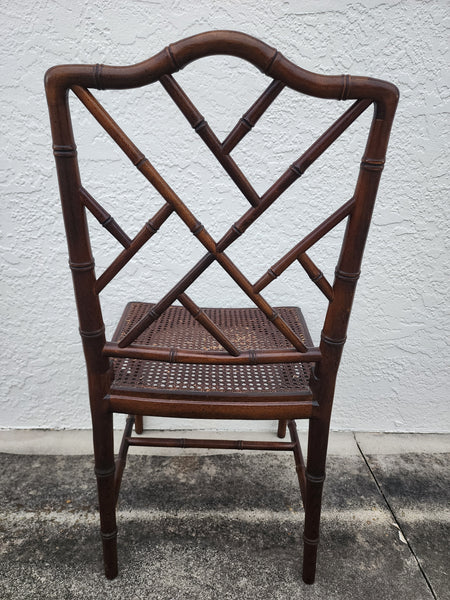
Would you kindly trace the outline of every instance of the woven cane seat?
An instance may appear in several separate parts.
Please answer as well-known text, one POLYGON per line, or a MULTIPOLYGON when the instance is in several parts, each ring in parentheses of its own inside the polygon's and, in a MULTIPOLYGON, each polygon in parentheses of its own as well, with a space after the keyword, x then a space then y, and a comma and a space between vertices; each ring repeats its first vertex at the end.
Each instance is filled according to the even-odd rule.
MULTIPOLYGON (((311 363, 240 365, 202 364, 172 364, 164 362, 126 358, 116 359, 112 362, 115 376, 113 387, 115 391, 143 392, 157 396, 175 395, 192 396, 205 392, 215 397, 242 395, 256 397, 261 394, 272 393, 278 397, 294 397, 306 400, 312 396, 308 385, 311 363)), ((211 308, 203 310, 224 332, 227 336, 240 350, 289 348, 289 342, 267 318, 256 308, 227 309, 211 308)), ((220 345, 182 306, 172 306, 136 339, 136 344, 152 347, 177 347, 181 349, 222 350, 220 345)), ((128 304, 112 340, 119 341, 142 318, 152 305, 145 303, 133 302, 128 304)), ((282 307, 276 309, 279 314, 307 346, 313 345, 300 309, 293 307, 282 307)))

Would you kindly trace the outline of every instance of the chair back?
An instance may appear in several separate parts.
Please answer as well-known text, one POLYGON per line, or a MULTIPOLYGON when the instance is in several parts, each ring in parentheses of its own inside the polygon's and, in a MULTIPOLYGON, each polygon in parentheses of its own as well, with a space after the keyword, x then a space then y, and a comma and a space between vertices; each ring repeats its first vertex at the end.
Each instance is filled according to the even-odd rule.
POLYGON ((331 361, 337 364, 345 337, 355 289, 398 96, 396 87, 383 81, 361 77, 319 75, 299 68, 265 43, 238 32, 215 31, 194 36, 170 45, 154 57, 133 66, 73 65, 55 67, 47 73, 46 83, 55 155, 81 331, 85 344, 86 358, 95 365, 94 351, 103 357, 124 357, 181 362, 240 364, 331 361), (160 83, 249 203, 248 209, 234 222, 220 239, 215 239, 176 192, 97 100, 89 89, 118 89, 139 87, 156 82, 160 83), (274 263, 253 284, 229 256, 228 249, 333 143, 372 104, 374 113, 353 196, 274 263), (176 214, 204 247, 204 256, 116 342, 106 342, 99 294, 144 245, 153 237, 172 214, 176 214), (262 195, 258 194, 230 154, 247 134, 285 87, 319 98, 354 101, 351 105, 262 195), (68 99, 68 91, 73 92, 129 159, 161 196, 161 207, 132 239, 83 185, 80 177, 68 99), (269 85, 224 139, 220 140, 176 80, 173 74, 192 61, 214 54, 232 55, 250 62, 271 79, 269 85), (286 341, 285 348, 240 348, 189 295, 189 287, 214 263, 219 264, 286 341), (328 301, 320 348, 309 347, 263 296, 263 290, 297 260, 328 301), (211 352, 196 348, 140 346, 138 339, 177 300, 220 344, 220 350, 211 352), (123 249, 99 277, 95 274, 86 216, 87 209, 116 239, 123 249), (329 282, 308 253, 315 243, 346 219, 346 228, 333 282, 329 282))

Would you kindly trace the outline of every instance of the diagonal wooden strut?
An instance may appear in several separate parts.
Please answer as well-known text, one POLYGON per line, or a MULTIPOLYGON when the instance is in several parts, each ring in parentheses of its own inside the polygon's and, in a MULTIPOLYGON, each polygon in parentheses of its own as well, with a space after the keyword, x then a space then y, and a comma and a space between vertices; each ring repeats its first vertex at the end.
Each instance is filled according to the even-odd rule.
POLYGON ((236 239, 245 232, 247 228, 273 204, 283 192, 287 190, 325 151, 371 104, 371 100, 358 100, 321 135, 285 172, 263 195, 259 206, 250 208, 239 220, 234 223, 217 244, 217 251, 223 251, 236 239))
POLYGON ((280 275, 296 260, 300 257, 304 255, 306 251, 350 214, 353 208, 355 200, 351 198, 304 238, 290 250, 276 263, 270 267, 264 275, 254 284, 253 288, 255 292, 259 292, 280 275))
POLYGON ((200 307, 198 307, 184 292, 177 297, 180 302, 190 313, 223 347, 233 356, 239 356, 240 352, 221 330, 200 307))
POLYGON ((251 129, 255 126, 257 122, 283 89, 285 85, 282 81, 273 80, 263 93, 238 122, 222 143, 222 149, 225 154, 229 154, 251 129))
POLYGON ((89 91, 79 86, 72 86, 74 92, 99 123, 124 152, 136 167, 146 178, 160 194, 173 208, 189 228, 210 252, 215 251, 215 242, 202 225, 169 185, 161 176, 146 157, 128 137, 104 108, 89 91))
POLYGON ((273 309, 263 297, 254 292, 251 284, 229 258, 224 253, 208 253, 159 301, 148 312, 119 342, 118 346, 122 348, 132 343, 148 327, 161 316, 164 311, 194 282, 213 261, 217 260, 239 286, 274 325, 292 344, 300 352, 306 352, 307 348, 299 337, 273 309))
POLYGON ((131 244, 131 240, 111 216, 92 196, 88 191, 81 187, 80 192, 81 200, 85 207, 89 209, 89 210, 101 225, 106 229, 121 243, 124 248, 128 248, 131 244))
POLYGON ((334 292, 332 287, 327 280, 324 275, 307 254, 304 252, 297 257, 298 261, 307 273, 311 280, 319 289, 331 303, 334 297, 334 292))
POLYGON ((221 143, 202 115, 196 108, 177 82, 171 75, 164 75, 160 80, 163 86, 191 125, 208 147, 252 206, 256 206, 260 203, 260 198, 240 169, 233 159, 224 152, 221 143))
MULTIPOLYGON (((263 196, 259 205, 251 208, 235 223, 216 245, 215 257, 211 254, 205 255, 189 273, 145 316, 135 326, 119 343, 119 347, 124 347, 134 341, 147 327, 151 325, 176 298, 182 292, 217 258, 225 269, 225 265, 230 266, 227 260, 223 258, 223 251, 241 235, 299 176, 336 140, 372 102, 368 100, 358 100, 315 142, 310 147, 279 179, 263 196)), ((269 281, 259 288, 257 283, 251 290, 257 293, 274 278, 269 276, 269 281)), ((353 201, 348 201, 351 203, 346 214, 342 218, 348 215, 353 205, 353 201)), ((242 289, 248 294, 249 290, 246 284, 242 289)), ((298 345, 293 345, 298 349, 298 345)), ((306 251, 306 247, 302 252, 306 251)))
POLYGON ((97 280, 95 290, 98 295, 104 288, 142 247, 158 230, 173 212, 173 207, 166 203, 151 219, 147 221, 143 228, 142 228, 131 242, 130 246, 123 251, 119 255, 105 270, 97 280))
MULTIPOLYGON (((177 299, 183 298, 195 313, 199 313, 185 294, 186 290, 215 259, 265 315, 293 345, 298 352, 307 352, 307 348, 300 339, 259 293, 259 289, 252 285, 224 252, 225 248, 235 241, 276 199, 283 191, 288 188, 356 118, 371 103, 365 100, 357 102, 328 129, 279 179, 250 210, 240 218, 217 244, 211 236, 138 148, 131 141, 89 91, 74 85, 74 91, 86 107, 111 136, 128 157, 163 197, 167 203, 157 214, 162 217, 162 223, 174 209, 180 217, 207 250, 207 254, 130 330, 118 344, 121 348, 130 344, 177 299)), ((242 180, 230 157, 225 157, 219 141, 193 105, 172 77, 164 76, 164 85, 196 130, 203 133, 202 138, 226 168, 233 180, 242 187, 242 180)), ((97 292, 103 288, 150 236, 147 231, 141 231, 98 280, 97 292)), ((213 324, 203 319, 217 340, 235 357, 239 352, 213 324)), ((320 280, 314 263, 305 255, 302 260, 313 279, 320 280)), ((329 295, 329 289, 321 281, 321 285, 329 295)), ((151 225, 150 230, 151 235, 156 228, 151 225)))

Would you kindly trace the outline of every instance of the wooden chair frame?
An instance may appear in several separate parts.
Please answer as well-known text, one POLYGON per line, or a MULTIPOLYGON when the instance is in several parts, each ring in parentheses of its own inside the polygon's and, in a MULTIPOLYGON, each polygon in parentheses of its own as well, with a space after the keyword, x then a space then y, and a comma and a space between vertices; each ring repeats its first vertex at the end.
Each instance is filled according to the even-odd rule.
POLYGON ((288 450, 293 450, 305 512, 303 579, 307 584, 314 581, 329 427, 335 383, 371 216, 398 99, 398 89, 388 82, 364 77, 318 75, 299 68, 267 44, 240 32, 214 31, 191 37, 170 45, 154 57, 133 66, 67 65, 54 67, 47 72, 45 81, 60 191, 81 334, 87 366, 93 429, 95 461, 106 577, 113 578, 117 575, 116 524, 115 508, 129 445, 288 450), (147 85, 159 81, 249 202, 248 210, 217 243, 148 160, 87 89, 123 89, 147 85), (252 285, 225 251, 371 104, 375 110, 353 197, 277 261, 252 285), (356 102, 260 197, 229 154, 286 86, 306 95, 356 102), (157 231, 173 212, 177 214, 205 248, 206 254, 158 303, 147 307, 144 315, 127 331, 123 331, 107 342, 98 294, 157 231), (68 91, 73 92, 166 201, 132 240, 81 184, 68 102, 68 91), (229 393, 180 394, 162 391, 157 395, 114 389, 113 361, 119 359, 205 365, 256 365, 299 364, 308 366, 309 390, 301 394, 264 393, 243 395, 231 402, 229 393), (248 61, 272 79, 267 89, 245 114, 221 143, 172 75, 192 61, 214 54, 232 55, 248 61), (185 290, 216 260, 272 324, 289 345, 269 349, 239 348, 185 290), (142 415, 203 418, 250 419, 278 419, 278 436, 284 438, 288 424, 291 442, 260 442, 166 439, 132 436, 133 423, 138 434, 142 433, 142 415), (314 348, 309 337, 301 335, 261 295, 262 290, 297 260, 329 301, 319 348, 314 348), (209 350, 162 347, 140 343, 140 336, 169 310, 175 300, 214 338, 222 349, 209 350), (346 218, 348 222, 332 286, 306 253, 313 244, 346 218), (87 208, 124 248, 102 275, 96 278, 86 218, 87 208), (114 457, 112 413, 129 413, 117 462, 114 457), (310 419, 306 468, 303 459, 295 423, 296 418, 310 419))

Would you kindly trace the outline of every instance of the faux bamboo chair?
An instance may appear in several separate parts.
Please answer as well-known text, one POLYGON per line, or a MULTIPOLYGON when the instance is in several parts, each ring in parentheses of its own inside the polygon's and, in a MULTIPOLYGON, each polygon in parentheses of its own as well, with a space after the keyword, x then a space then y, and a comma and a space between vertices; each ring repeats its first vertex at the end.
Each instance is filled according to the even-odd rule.
POLYGON ((391 83, 364 77, 319 75, 300 69, 267 44, 240 32, 213 31, 178 41, 144 62, 132 66, 74 65, 56 66, 46 73, 46 89, 61 198, 82 340, 88 372, 105 573, 111 579, 117 576, 116 525, 115 508, 129 445, 288 450, 293 452, 305 511, 303 577, 306 584, 314 581, 329 426, 336 377, 369 225, 399 93, 391 83), (159 82, 249 202, 250 208, 216 241, 88 89, 133 88, 159 82), (353 196, 276 262, 252 284, 225 251, 372 104, 374 113, 353 196), (286 86, 303 94, 330 99, 355 101, 260 197, 229 154, 286 86), (162 197, 162 206, 132 240, 82 185, 80 177, 68 101, 68 92, 72 91, 162 197), (133 302, 128 304, 111 341, 106 341, 99 294, 174 212, 205 247, 205 254, 164 297, 152 304, 133 302), (272 79, 268 87, 221 143, 172 74, 191 62, 213 54, 228 54, 248 61, 272 79), (142 433, 142 415, 170 417, 279 420, 278 435, 283 438, 288 424, 291 442, 266 442, 164 439, 132 436, 133 422, 137 434, 142 433), (298 261, 329 301, 319 347, 314 347, 300 311, 294 308, 273 308, 262 296, 263 289, 286 270, 294 261, 298 261), (201 309, 188 294, 188 288, 215 260, 255 304, 253 309, 201 309), (329 283, 306 253, 320 239, 345 219, 347 224, 333 284, 329 283), (87 208, 124 248, 100 276, 95 273, 86 218, 87 208), (119 456, 114 460, 112 413, 128 413, 119 456), (307 463, 305 468, 294 419, 309 419, 307 463))

